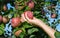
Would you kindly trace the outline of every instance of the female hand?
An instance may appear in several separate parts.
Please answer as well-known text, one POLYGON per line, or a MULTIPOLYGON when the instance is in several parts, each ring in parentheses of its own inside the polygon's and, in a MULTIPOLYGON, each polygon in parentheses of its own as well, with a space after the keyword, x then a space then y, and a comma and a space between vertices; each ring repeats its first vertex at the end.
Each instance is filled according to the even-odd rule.
POLYGON ((32 18, 34 19, 29 19, 26 13, 25 15, 23 14, 21 15, 22 21, 21 19, 22 22, 26 21, 31 24, 35 24, 35 25, 39 26, 40 22, 40 19, 38 19, 34 17, 32 18))

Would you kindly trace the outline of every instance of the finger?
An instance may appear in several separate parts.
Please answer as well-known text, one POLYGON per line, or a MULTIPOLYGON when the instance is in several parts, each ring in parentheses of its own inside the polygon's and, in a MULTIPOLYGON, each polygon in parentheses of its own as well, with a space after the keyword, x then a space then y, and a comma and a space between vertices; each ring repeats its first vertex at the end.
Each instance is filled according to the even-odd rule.
POLYGON ((27 21, 24 16, 24 14, 22 14, 21 17, 22 22, 23 22, 27 21))
POLYGON ((29 20, 28 22, 24 15, 23 13, 22 15, 21 15, 23 20, 21 21, 25 22, 25 21, 29 23, 29 20))
POLYGON ((25 13, 25 18, 29 21, 30 21, 32 20, 28 18, 27 13, 25 13))

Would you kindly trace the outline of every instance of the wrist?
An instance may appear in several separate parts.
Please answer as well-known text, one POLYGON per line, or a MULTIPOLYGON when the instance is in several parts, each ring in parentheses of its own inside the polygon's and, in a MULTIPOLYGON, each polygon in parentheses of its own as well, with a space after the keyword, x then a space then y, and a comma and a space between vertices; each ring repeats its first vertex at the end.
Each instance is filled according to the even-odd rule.
POLYGON ((37 27, 42 27, 43 25, 42 21, 39 19, 35 19, 35 25, 39 26, 37 27))

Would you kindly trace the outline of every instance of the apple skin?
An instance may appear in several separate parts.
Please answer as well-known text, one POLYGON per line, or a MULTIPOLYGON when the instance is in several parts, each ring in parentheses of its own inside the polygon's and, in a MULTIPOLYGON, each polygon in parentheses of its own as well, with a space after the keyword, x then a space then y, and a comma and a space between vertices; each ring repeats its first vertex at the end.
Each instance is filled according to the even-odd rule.
POLYGON ((17 36, 18 37, 22 31, 23 30, 19 30, 15 32, 15 36, 17 36))
POLYGON ((29 11, 25 11, 24 14, 25 17, 26 13, 29 19, 33 19, 33 12, 29 11))
POLYGON ((0 24, 3 20, 3 18, 0 14, 0 24))
POLYGON ((20 26, 21 22, 20 18, 18 17, 14 18, 12 18, 11 23, 12 27, 15 27, 13 28, 20 26))
POLYGON ((34 9, 34 3, 35 2, 32 1, 28 2, 28 7, 32 9, 33 7, 34 9))
POLYGON ((5 11, 7 10, 7 6, 5 4, 3 7, 4 12, 5 11))
POLYGON ((7 17, 3 17, 3 23, 7 23, 9 20, 9 18, 7 17))

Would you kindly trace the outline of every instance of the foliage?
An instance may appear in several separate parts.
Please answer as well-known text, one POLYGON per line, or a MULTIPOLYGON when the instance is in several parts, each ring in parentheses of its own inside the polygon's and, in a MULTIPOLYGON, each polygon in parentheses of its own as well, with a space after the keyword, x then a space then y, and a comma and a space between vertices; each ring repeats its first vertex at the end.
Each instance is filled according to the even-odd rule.
MULTIPOLYGON (((7 28, 12 24, 10 23, 10 19, 14 18, 14 17, 21 17, 21 14, 24 13, 24 11, 30 10, 30 11, 33 11, 34 17, 38 18, 38 19, 41 19, 44 23, 48 24, 48 18, 45 16, 45 12, 43 10, 44 5, 48 5, 47 3, 49 3, 50 6, 50 2, 45 2, 44 0, 0 0, 0 4, 1 6, 0 6, 0 14, 1 16, 5 16, 9 18, 9 21, 6 24, 2 22, 2 23, 0 23, 0 35, 3 35, 6 37, 4 34, 5 33, 5 29, 8 24, 8 27, 7 28), (34 8, 31 9, 31 8, 29 8, 27 4, 29 1, 33 1, 34 2, 34 5, 35 5, 34 8), (7 10, 5 12, 4 10, 3 7, 5 5, 7 6, 7 10), (9 6, 7 6, 7 4, 9 5, 10 4, 11 4, 10 7, 9 6), (8 8, 10 8, 8 9, 8 8), (9 3, 9 4, 8 3, 9 3), (43 12, 43 13, 42 12, 43 12)), ((12 38, 49 38, 49 36, 41 28, 37 27, 34 26, 35 26, 26 22, 21 23, 21 26, 15 28, 12 27, 10 29, 8 29, 8 31, 10 32, 11 35, 9 36, 9 33, 7 33, 7 36, 9 36, 9 37, 12 36, 12 38), (13 34, 17 31, 19 30, 22 30, 23 32, 21 32, 18 37, 13 34), (12 30, 11 29, 12 29, 12 30)), ((57 32, 55 33, 55 36, 59 38, 60 36, 59 36, 60 33, 57 32)), ((53 27, 55 29, 55 26, 54 27, 55 23, 53 24, 53 27)), ((7 32, 7 30, 6 31, 7 32)), ((17 22, 18 23, 18 22, 17 22)))
POLYGON ((55 34, 56 38, 60 38, 60 32, 55 32, 55 34))

